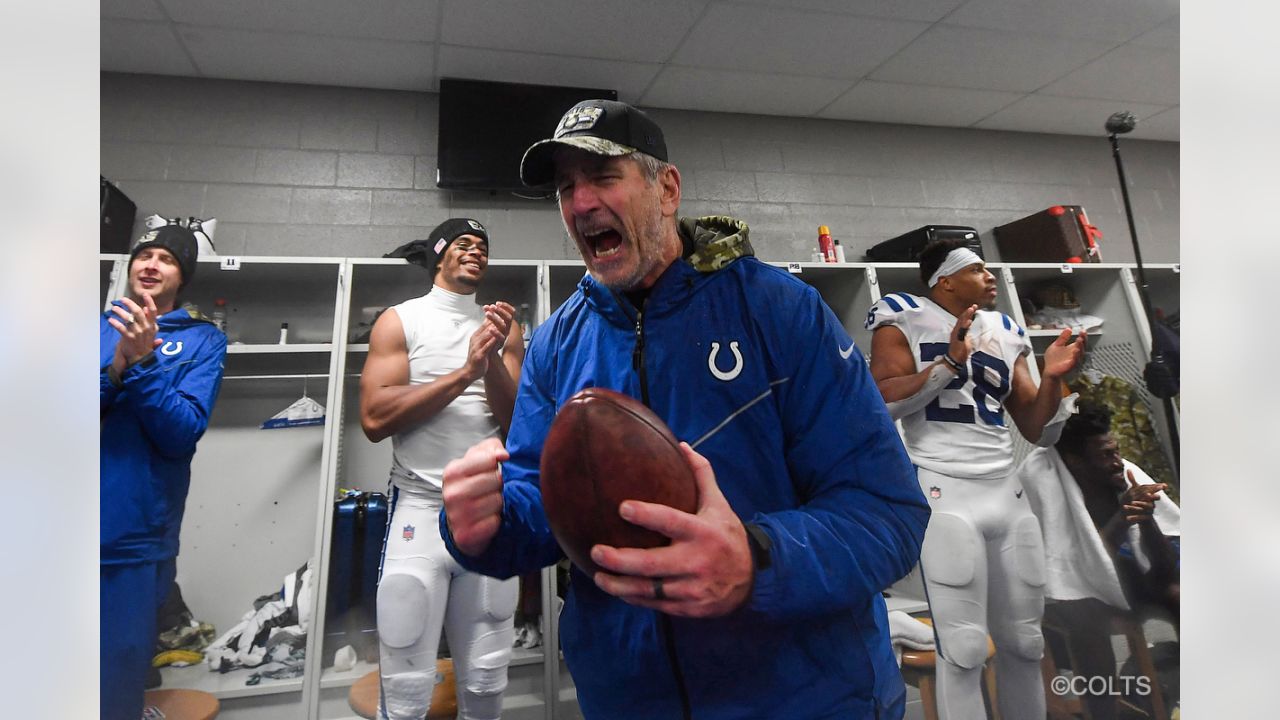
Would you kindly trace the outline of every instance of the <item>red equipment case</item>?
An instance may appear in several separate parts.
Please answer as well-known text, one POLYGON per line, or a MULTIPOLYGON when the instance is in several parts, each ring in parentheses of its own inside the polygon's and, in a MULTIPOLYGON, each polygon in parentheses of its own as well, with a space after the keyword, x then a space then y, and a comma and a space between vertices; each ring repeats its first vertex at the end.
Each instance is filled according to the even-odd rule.
POLYGON ((1089 223, 1083 207, 1076 205, 1057 205, 1007 224, 994 227, 993 231, 1002 262, 1068 262, 1091 263, 1102 262, 1097 241, 1103 236, 1098 229, 1089 223))

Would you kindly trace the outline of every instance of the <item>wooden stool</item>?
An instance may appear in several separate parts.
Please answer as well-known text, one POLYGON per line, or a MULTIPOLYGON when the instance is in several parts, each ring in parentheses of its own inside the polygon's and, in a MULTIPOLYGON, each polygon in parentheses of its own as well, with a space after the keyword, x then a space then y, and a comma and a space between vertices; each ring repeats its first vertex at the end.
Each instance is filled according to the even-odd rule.
MULTIPOLYGON (((1123 635, 1139 671, 1147 678, 1151 692, 1150 696, 1152 720, 1169 720, 1170 716, 1165 705, 1155 666, 1140 622, 1126 613, 1116 610, 1111 613, 1109 618, 1099 618, 1104 622, 1109 622, 1111 634, 1123 635)), ((1091 714, 1087 705, 1078 697, 1046 691, 1047 716, 1052 720, 1073 720, 1078 717, 1091 720, 1091 714)), ((1050 644, 1046 642, 1041 665, 1046 690, 1050 688, 1053 680, 1060 672, 1051 650, 1050 644)), ((1043 630, 1067 636, 1069 630, 1046 621, 1042 623, 1043 630)), ((1120 702, 1144 715, 1148 715, 1145 709, 1135 708, 1125 700, 1120 702)))
MULTIPOLYGON (((901 669, 904 681, 919 688, 920 692, 923 712, 925 720, 938 720, 935 685, 936 681, 936 652, 932 650, 913 650, 903 648, 901 669)), ((1001 720, 998 709, 994 668, 989 663, 984 665, 983 678, 990 707, 990 714, 993 720, 1001 720)), ((989 635, 987 641, 987 661, 995 655, 995 646, 989 635)), ((915 618, 920 622, 931 626, 932 622, 930 618, 915 618)))
MULTIPOLYGON (((433 689, 427 720, 452 720, 458 712, 457 704, 455 678, 452 660, 447 657, 437 660, 437 674, 440 678, 433 689)), ((371 719, 376 717, 380 691, 379 670, 374 670, 363 676, 352 685, 349 692, 348 701, 350 708, 361 717, 371 719)))
POLYGON ((145 692, 144 699, 144 707, 155 706, 162 712, 167 720, 211 720, 219 714, 220 702, 211 694, 201 691, 189 689, 158 689, 145 692))

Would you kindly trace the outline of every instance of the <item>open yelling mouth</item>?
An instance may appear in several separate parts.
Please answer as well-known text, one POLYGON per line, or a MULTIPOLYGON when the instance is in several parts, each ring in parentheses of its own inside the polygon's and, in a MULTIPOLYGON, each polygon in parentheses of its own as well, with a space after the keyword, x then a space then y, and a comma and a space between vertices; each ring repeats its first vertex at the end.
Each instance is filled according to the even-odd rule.
POLYGON ((610 228, 606 228, 593 232, 580 232, 583 238, 589 247, 594 258, 600 259, 609 257, 617 253, 622 248, 622 237, 618 232, 610 228))

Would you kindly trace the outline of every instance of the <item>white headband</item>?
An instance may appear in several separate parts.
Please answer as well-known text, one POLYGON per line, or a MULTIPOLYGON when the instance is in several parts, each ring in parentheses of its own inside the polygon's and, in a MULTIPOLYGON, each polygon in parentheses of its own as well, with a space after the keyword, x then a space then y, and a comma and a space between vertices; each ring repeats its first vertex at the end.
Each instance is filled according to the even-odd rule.
POLYGON ((977 263, 984 263, 983 259, 970 249, 966 247, 960 247, 949 252, 941 265, 928 281, 928 288, 934 287, 942 277, 950 275, 970 265, 977 263))

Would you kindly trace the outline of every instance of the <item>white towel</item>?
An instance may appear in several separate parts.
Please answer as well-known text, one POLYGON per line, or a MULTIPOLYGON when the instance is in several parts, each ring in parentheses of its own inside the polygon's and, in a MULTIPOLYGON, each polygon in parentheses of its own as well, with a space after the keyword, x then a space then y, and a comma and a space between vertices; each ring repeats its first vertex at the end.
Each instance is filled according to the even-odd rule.
POLYGON ((888 613, 891 645, 899 666, 901 666, 903 649, 924 650, 934 650, 933 628, 902 611, 896 610, 888 613))
MULTIPOLYGON (((1046 553, 1046 597, 1061 600, 1095 598, 1124 610, 1129 609, 1115 568, 1086 508, 1082 491, 1054 448, 1040 448, 1031 452, 1019 467, 1018 473, 1041 527, 1046 553)), ((1155 503, 1154 518, 1163 535, 1180 536, 1180 511, 1173 501, 1164 495, 1155 503)), ((1132 525, 1128 529, 1130 546, 1140 567, 1145 570, 1151 566, 1141 546, 1139 527, 1132 525)), ((1134 464, 1124 460, 1125 472, 1131 471, 1138 484, 1150 484, 1155 481, 1134 464)))

